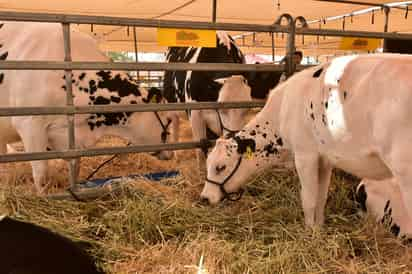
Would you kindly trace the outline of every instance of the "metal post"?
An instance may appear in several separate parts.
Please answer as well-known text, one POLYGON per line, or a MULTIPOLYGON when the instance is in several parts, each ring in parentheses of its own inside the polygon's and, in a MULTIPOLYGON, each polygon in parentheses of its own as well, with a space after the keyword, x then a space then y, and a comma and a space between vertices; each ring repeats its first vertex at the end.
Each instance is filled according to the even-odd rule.
MULTIPOLYGON (((64 61, 68 62, 72 61, 71 55, 70 34, 70 23, 63 23, 63 29, 64 51, 64 61)), ((72 70, 65 70, 66 92, 66 106, 73 106, 72 76, 72 70)), ((71 150, 75 149, 75 139, 74 118, 74 114, 67 115, 68 127, 68 149, 71 150)), ((69 182, 71 187, 75 189, 77 177, 78 172, 78 164, 76 159, 69 159, 69 182)))
MULTIPOLYGON (((138 62, 138 55, 137 40, 136 27, 133 27, 133 33, 134 45, 135 61, 137 64, 138 62)), ((139 70, 136 70, 136 79, 140 78, 139 77, 139 70)))
POLYGON ((212 22, 215 23, 216 23, 217 6, 217 0, 213 0, 212 15, 212 22))
POLYGON ((274 34, 275 33, 271 32, 271 38, 272 54, 272 62, 275 62, 275 43, 274 34))
MULTIPOLYGON (((390 8, 386 6, 382 9, 384 9, 385 18, 384 25, 384 31, 385 33, 388 32, 388 28, 389 18, 390 8)), ((386 52, 386 39, 384 39, 383 46, 383 52, 386 52)))
POLYGON ((289 28, 290 32, 288 33, 287 42, 286 53, 287 51, 286 66, 286 76, 289 77, 294 73, 295 69, 295 65, 293 61, 293 58, 295 50, 295 33, 296 27, 293 21, 289 24, 289 28))

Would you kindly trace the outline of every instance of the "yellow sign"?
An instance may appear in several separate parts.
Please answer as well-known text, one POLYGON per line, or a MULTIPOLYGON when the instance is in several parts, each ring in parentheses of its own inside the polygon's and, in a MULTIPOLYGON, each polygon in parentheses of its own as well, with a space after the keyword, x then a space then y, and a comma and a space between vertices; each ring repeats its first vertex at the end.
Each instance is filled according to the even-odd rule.
POLYGON ((161 46, 181 46, 185 47, 189 46, 198 47, 216 47, 216 31, 210 30, 179 29, 163 28, 157 28, 158 44, 161 46))
POLYGON ((367 38, 346 37, 341 38, 340 49, 343 50, 358 50, 371 51, 375 50, 381 46, 381 39, 367 38))

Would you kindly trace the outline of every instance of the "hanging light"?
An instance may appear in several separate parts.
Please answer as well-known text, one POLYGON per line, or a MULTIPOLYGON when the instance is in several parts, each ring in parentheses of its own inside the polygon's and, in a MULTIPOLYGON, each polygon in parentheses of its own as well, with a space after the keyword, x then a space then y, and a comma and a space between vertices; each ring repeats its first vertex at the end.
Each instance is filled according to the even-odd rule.
POLYGON ((353 14, 350 15, 350 21, 352 25, 353 22, 353 14))
POLYGON ((129 38, 130 34, 130 28, 131 27, 127 26, 127 35, 129 38))
POLYGON ((279 11, 280 9, 280 0, 277 0, 277 7, 279 11))
POLYGON ((345 18, 347 17, 343 16, 342 25, 342 30, 345 30, 345 18))
POLYGON ((409 10, 409 6, 408 5, 406 6, 405 19, 407 19, 409 10))
POLYGON ((374 10, 372 10, 371 24, 374 24, 375 18, 374 10))

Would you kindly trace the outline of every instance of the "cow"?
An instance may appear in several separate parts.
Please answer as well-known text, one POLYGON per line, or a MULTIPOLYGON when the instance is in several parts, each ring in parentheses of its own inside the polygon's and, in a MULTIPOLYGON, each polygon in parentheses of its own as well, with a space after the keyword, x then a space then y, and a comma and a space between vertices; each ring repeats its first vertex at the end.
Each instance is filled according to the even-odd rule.
MULTIPOLYGON (((166 71, 164 78, 164 88, 163 93, 168 102, 214 102, 239 101, 264 100, 269 92, 279 81, 281 74, 280 72, 254 72, 244 73, 238 72, 200 71, 166 71), (225 83, 225 79, 231 79, 225 83)), ((190 121, 194 140, 198 141, 206 138, 211 139, 215 139, 224 134, 233 134, 242 128, 247 122, 247 109, 227 109, 225 110, 194 110, 190 112, 190 121)), ((217 31, 217 43, 216 48, 192 47, 169 47, 166 57, 167 62, 206 63, 245 63, 245 57, 233 40, 226 32, 221 31, 217 31)), ((200 178, 204 177, 201 171, 204 169, 205 155, 207 151, 197 153, 199 164, 200 178)))
MULTIPOLYGON (((164 143, 177 140, 178 128, 178 115, 174 112, 122 112, 118 113, 96 113, 75 115, 75 148, 85 148, 93 146, 101 137, 111 135, 126 139, 132 144, 145 144, 164 143)), ((142 89, 123 72, 109 71, 76 71, 72 73, 74 105, 119 105, 142 104, 153 102, 160 103, 164 100, 159 90, 154 89, 146 90, 142 89)), ((27 70, 1 71, 0 78, 0 107, 56 106, 64 106, 66 99, 66 88, 65 75, 63 71, 27 70)), ((9 22, 2 25, 0 30, 1 60, 32 60, 55 61, 64 59, 63 37, 61 25, 56 23, 31 23, 9 22)), ((40 152, 48 150, 64 150, 68 148, 67 126, 67 118, 63 115, 55 116, 28 116, 0 117, 0 153, 7 153, 7 144, 22 140, 26 152, 40 152)), ((99 61, 108 62, 109 58, 100 51, 94 39, 76 29, 72 29, 71 38, 72 60, 77 61, 99 61)), ((35 187, 39 193, 43 192, 47 174, 47 161, 31 161, 35 187)), ((158 158, 171 158, 171 152, 159 152, 158 158)))
POLYGON ((0 216, 0 243, 2 247, 0 250, 0 261, 1 273, 14 274, 23 274, 27 273, 34 274, 54 274, 58 273, 63 274, 83 273, 84 274, 103 274, 104 272, 97 267, 91 256, 86 253, 82 247, 69 239, 51 231, 48 229, 31 223, 25 222, 6 216, 0 216))
POLYGON ((310 227, 321 226, 324 222, 324 211, 332 170, 335 166, 360 178, 379 180, 394 178, 399 182, 402 197, 408 216, 412 216, 412 185, 410 179, 412 175, 412 153, 407 149, 412 139, 412 81, 410 77, 412 73, 412 56, 391 54, 378 54, 374 55, 355 55, 339 57, 327 63, 301 71, 276 87, 271 93, 263 109, 238 133, 232 137, 219 139, 207 160, 207 179, 200 196, 203 200, 215 205, 225 198, 236 200, 248 178, 260 169, 280 161, 282 152, 288 151, 292 152, 301 187, 301 196, 305 224, 310 227))
POLYGON ((363 179, 360 183, 357 188, 355 197, 362 210, 372 216, 377 222, 382 224, 390 230, 396 237, 403 237, 406 235, 412 235, 412 220, 408 215, 403 201, 399 182, 393 178, 382 180, 363 179))

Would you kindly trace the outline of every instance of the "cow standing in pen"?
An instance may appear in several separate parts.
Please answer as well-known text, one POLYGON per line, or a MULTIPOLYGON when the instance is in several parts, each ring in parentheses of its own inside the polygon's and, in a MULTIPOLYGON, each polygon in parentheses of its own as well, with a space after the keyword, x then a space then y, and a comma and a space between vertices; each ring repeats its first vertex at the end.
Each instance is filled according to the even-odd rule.
MULTIPOLYGON (((346 56, 337 58, 328 63, 299 72, 273 90, 265 106, 260 113, 233 137, 219 139, 215 147, 209 156, 207 166, 207 178, 201 197, 212 204, 216 204, 224 198, 234 199, 240 192, 247 179, 257 171, 279 161, 282 150, 292 151, 301 185, 301 195, 305 224, 312 227, 322 225, 324 221, 324 212, 332 170, 335 166, 362 179, 383 180, 393 178, 399 182, 400 196, 409 219, 412 214, 412 169, 410 165, 412 161, 412 154, 408 149, 412 140, 412 79, 412 56, 392 54, 378 54, 376 55, 346 56)), ((410 236, 412 232, 412 227, 405 226, 403 232, 410 236)))
MULTIPOLYGON (((281 74, 280 72, 251 72, 247 73, 237 72, 202 71, 166 71, 164 79, 164 96, 170 102, 217 102, 240 101, 250 101, 254 99, 264 100, 269 92, 279 81, 281 74)), ((234 134, 246 124, 247 120, 247 109, 222 109, 220 110, 192 110, 190 113, 190 121, 194 140, 197 141, 204 139, 215 139, 225 134, 234 134)), ((216 48, 173 47, 168 49, 167 58, 167 62, 206 63, 245 63, 245 59, 243 54, 230 36, 225 32, 221 31, 217 31, 217 44, 216 48)), ((200 179, 204 178, 205 157, 207 152, 204 150, 197 153, 200 175, 200 179)))
MULTIPOLYGON (((173 112, 152 112, 142 113, 123 112, 119 113, 100 113, 75 115, 75 142, 76 148, 84 148, 92 146, 103 136, 116 136, 126 139, 133 144, 146 144, 165 143, 171 140, 176 141, 178 137, 178 116, 173 112)), ((152 102, 159 103, 163 101, 161 93, 153 89, 148 91, 139 88, 135 82, 130 79, 126 73, 111 71, 75 71, 72 76, 74 100, 74 105, 118 105, 141 104, 152 102)), ((64 71, 38 70, 34 71, 24 70, 9 70, 0 72, 0 107, 58 106, 64 106, 66 101, 66 91, 64 71)), ((29 23, 7 22, 0 27, 1 60, 25 60, 60 61, 64 59, 63 36, 61 25, 52 23, 29 23)), ((5 153, 7 144, 21 140, 26 152, 40 152, 48 150, 64 150, 68 148, 67 126, 67 118, 63 114, 53 116, 28 116, 0 117, 0 152, 5 153)), ((72 61, 100 61, 107 62, 110 60, 98 48, 96 41, 87 35, 76 30, 71 30, 71 37, 72 61)), ((31 161, 35 186, 38 192, 42 192, 46 184, 47 168, 47 161, 31 161)), ((157 157, 165 159, 171 157, 171 152, 160 152, 157 157)))

